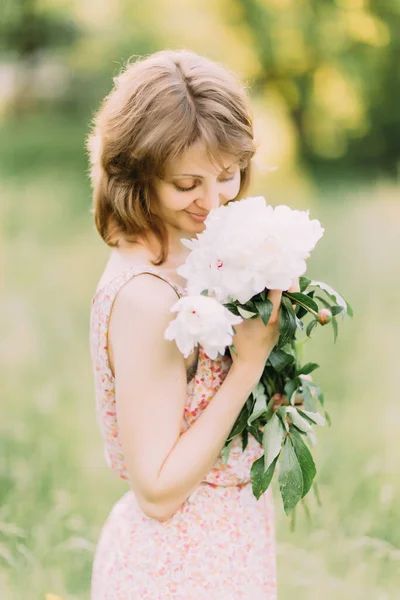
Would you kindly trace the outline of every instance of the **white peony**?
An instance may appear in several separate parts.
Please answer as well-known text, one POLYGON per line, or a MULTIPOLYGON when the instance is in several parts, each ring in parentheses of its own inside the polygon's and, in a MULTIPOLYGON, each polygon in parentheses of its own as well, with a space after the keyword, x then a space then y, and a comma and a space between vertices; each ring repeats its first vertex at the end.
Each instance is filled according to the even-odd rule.
POLYGON ((309 220, 309 211, 293 210, 286 206, 268 207, 263 197, 255 197, 230 203, 211 211, 205 222, 206 228, 195 240, 181 240, 191 251, 185 263, 178 269, 178 273, 187 279, 188 283, 187 287, 189 294, 198 294, 205 290, 222 303, 237 300, 243 304, 265 288, 285 290, 290 288, 294 279, 304 274, 306 270, 306 260, 317 242, 322 236, 324 231, 318 220, 309 220))
POLYGON ((165 338, 169 340, 175 340, 179 349, 184 356, 188 357, 196 345, 200 344, 204 349, 205 353, 213 360, 217 357, 218 353, 223 354, 227 346, 231 345, 234 332, 232 326, 239 323, 243 320, 232 313, 213 298, 201 295, 197 296, 184 296, 171 308, 171 312, 178 312, 177 317, 170 323, 165 332, 165 338))

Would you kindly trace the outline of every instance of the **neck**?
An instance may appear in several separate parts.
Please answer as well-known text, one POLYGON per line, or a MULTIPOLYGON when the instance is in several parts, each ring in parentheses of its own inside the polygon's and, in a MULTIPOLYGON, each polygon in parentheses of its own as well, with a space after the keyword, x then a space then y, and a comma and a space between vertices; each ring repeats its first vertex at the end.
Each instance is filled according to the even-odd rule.
MULTIPOLYGON (((160 245, 154 234, 149 234, 147 239, 138 238, 135 242, 128 242, 120 237, 118 250, 125 255, 134 254, 141 257, 149 262, 154 261, 158 258, 160 250, 160 245)), ((169 231, 167 257, 164 265, 170 268, 176 268, 184 263, 190 251, 179 241, 183 238, 192 238, 193 234, 175 230, 169 231)))

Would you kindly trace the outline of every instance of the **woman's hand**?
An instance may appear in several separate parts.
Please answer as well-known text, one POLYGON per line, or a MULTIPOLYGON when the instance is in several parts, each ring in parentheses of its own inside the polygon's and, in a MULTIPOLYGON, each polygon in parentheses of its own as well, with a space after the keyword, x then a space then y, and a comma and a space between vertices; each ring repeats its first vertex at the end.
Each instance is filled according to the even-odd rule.
POLYGON ((236 367, 244 367, 248 370, 253 370, 257 372, 261 369, 260 376, 270 353, 278 341, 280 332, 279 320, 282 291, 278 290, 270 290, 267 295, 267 299, 271 301, 273 305, 273 309, 267 325, 265 325, 260 317, 252 319, 246 319, 240 324, 235 326, 236 333, 233 337, 233 343, 237 353, 230 349, 233 365, 236 367))
MULTIPOLYGON (((273 395, 274 403, 272 407, 273 411, 275 411, 282 405, 289 405, 289 402, 285 394, 281 394, 277 393, 273 395)), ((304 405, 304 398, 302 394, 296 394, 295 398, 295 402, 294 404, 296 407, 301 409, 304 405)))
MULTIPOLYGON (((273 303, 273 309, 268 324, 265 326, 261 318, 250 319, 246 319, 240 324, 235 326, 236 333, 233 338, 233 343, 236 350, 236 354, 230 347, 230 352, 232 359, 232 363, 235 368, 242 367, 246 368, 247 372, 254 370, 258 374, 260 378, 266 362, 271 352, 278 341, 280 333, 280 310, 282 295, 282 290, 269 290, 266 297, 273 303)), ((300 291, 299 279, 295 278, 288 292, 296 292, 300 291)))
MULTIPOLYGON (((297 278, 293 280, 292 285, 288 290, 288 292, 300 292, 300 289, 299 278, 297 278)), ((293 308, 296 309, 297 304, 292 304, 293 308)))

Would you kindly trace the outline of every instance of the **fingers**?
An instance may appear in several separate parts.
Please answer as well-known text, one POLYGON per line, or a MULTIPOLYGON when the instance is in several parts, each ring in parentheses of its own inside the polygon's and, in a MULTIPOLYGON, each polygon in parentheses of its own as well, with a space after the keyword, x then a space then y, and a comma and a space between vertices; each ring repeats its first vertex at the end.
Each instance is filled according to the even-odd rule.
MULTIPOLYGON (((292 285, 289 289, 288 292, 300 292, 300 289, 299 278, 297 278, 293 280, 292 285)), ((292 304, 294 311, 296 308, 296 304, 294 303, 292 303, 292 304)))
POLYGON ((270 321, 272 323, 277 321, 282 297, 282 291, 280 290, 269 290, 267 294, 267 299, 269 299, 273 304, 273 310, 271 314, 270 321))
POLYGON ((300 289, 299 278, 297 278, 293 280, 292 285, 288 290, 290 292, 300 292, 300 289))
MULTIPOLYGON (((277 393, 273 395, 274 401, 273 407, 274 412, 279 406, 284 405, 289 405, 289 402, 285 394, 281 394, 277 393)), ((295 399, 294 405, 297 407, 303 407, 304 405, 304 398, 302 394, 296 394, 295 399)))

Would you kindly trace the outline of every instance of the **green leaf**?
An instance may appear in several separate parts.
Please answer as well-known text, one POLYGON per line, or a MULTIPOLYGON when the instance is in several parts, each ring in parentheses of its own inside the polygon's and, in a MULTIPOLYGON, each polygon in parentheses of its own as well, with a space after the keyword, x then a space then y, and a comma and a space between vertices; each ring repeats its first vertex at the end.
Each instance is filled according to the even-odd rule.
POLYGON ((353 315, 353 311, 351 307, 347 301, 337 292, 333 288, 327 284, 323 282, 317 281, 312 281, 308 284, 314 287, 318 287, 324 291, 331 300, 340 306, 342 306, 345 314, 348 314, 351 318, 353 315))
POLYGON ((242 432, 242 452, 244 452, 247 446, 248 442, 248 430, 246 429, 245 428, 242 432))
POLYGON ((274 411, 273 406, 274 408, 275 400, 274 395, 273 393, 267 402, 268 412, 269 414, 268 419, 270 419, 274 411))
POLYGON ((320 296, 315 296, 315 298, 321 302, 325 307, 331 309, 332 307, 331 303, 329 302, 324 298, 320 296))
POLYGON ((257 316, 256 313, 251 312, 245 309, 240 306, 237 306, 237 309, 239 313, 242 318, 247 319, 257 316))
POLYGON ((289 313, 293 318, 294 319, 296 314, 295 312, 295 308, 294 308, 292 303, 288 297, 284 295, 282 297, 282 303, 288 311, 289 313))
POLYGON ((285 513, 289 515, 302 497, 304 484, 302 470, 295 452, 291 438, 287 436, 285 444, 281 453, 280 465, 280 469, 278 478, 281 494, 283 501, 285 513))
POLYGON ((311 281, 311 280, 305 277, 300 277, 299 280, 300 292, 303 293, 306 288, 307 288, 311 281))
POLYGON ((308 385, 313 396, 317 398, 323 407, 324 405, 324 396, 322 391, 320 387, 313 382, 308 382, 308 385))
POLYGON ((344 311, 343 307, 339 306, 331 306, 330 310, 331 310, 332 315, 335 316, 339 314, 344 311))
POLYGON ((207 296, 208 294, 208 289, 204 289, 206 290, 202 290, 200 294, 201 295, 203 295, 207 296))
POLYGON ((283 440, 285 435, 285 431, 280 420, 275 412, 270 420, 266 424, 264 428, 263 438, 264 454, 264 470, 266 471, 273 461, 278 455, 281 449, 283 440))
POLYGON ((294 406, 289 406, 285 408, 290 419, 294 425, 302 431, 306 433, 311 431, 313 431, 312 427, 309 422, 300 415, 297 410, 294 406))
POLYGON ((252 394, 255 400, 261 395, 265 394, 265 390, 264 386, 261 381, 259 382, 258 382, 252 392, 252 394))
POLYGON ((232 439, 228 444, 224 446, 225 447, 221 450, 222 460, 223 458, 223 463, 226 465, 228 461, 229 455, 233 441, 232 439))
POLYGON ((280 312, 280 336, 278 342, 278 347, 280 348, 292 340, 296 332, 297 326, 295 318, 295 314, 291 303, 289 299, 285 297, 282 297, 282 302, 280 312))
MULTIPOLYGON (((297 305, 296 313, 299 319, 300 319, 305 316, 308 312, 309 311, 305 308, 299 305, 297 305)), ((316 290, 312 290, 306 294, 309 298, 313 299, 313 298, 315 291, 316 290)))
POLYGON ((320 387, 314 383, 304 380, 300 377, 302 384, 303 394, 305 402, 305 407, 307 411, 315 412, 314 398, 318 400, 321 405, 324 409, 324 415, 328 425, 331 425, 331 420, 329 415, 325 408, 325 404, 324 395, 320 387))
POLYGON ((305 308, 311 309, 313 311, 318 312, 318 306, 315 301, 308 296, 308 295, 297 292, 284 292, 285 296, 286 297, 293 301, 297 304, 305 308))
POLYGON ((276 413, 279 418, 280 418, 282 425, 286 431, 287 432, 289 432, 289 425, 286 418, 287 408, 286 406, 282 405, 277 408, 276 413))
POLYGON ((264 300, 266 301, 254 301, 255 306, 257 310, 263 321, 264 325, 267 325, 268 323, 273 310, 273 303, 268 299, 264 300))
POLYGON ((253 425, 249 425, 247 429, 246 431, 247 431, 257 440, 260 445, 262 445, 262 442, 263 432, 253 425))
POLYGON ((307 363, 297 371, 297 375, 302 375, 300 374, 306 375, 310 374, 312 372, 318 368, 319 368, 319 365, 315 363, 307 363))
POLYGON ((250 299, 250 300, 243 304, 242 307, 249 311, 254 313, 255 315, 257 312, 256 307, 252 299, 250 299))
POLYGON ((251 468, 250 474, 252 485, 253 494, 258 501, 259 498, 268 488, 272 479, 278 457, 276 457, 267 470, 268 471, 264 471, 264 456, 262 456, 254 462, 251 468))
POLYGON ((329 413, 328 413, 325 408, 324 412, 325 418, 328 425, 330 427, 332 423, 329 413))
POLYGON ((309 338, 311 334, 311 333, 314 328, 318 323, 318 321, 316 320, 312 320, 307 326, 306 330, 306 334, 309 338))
POLYGON ((280 336, 278 342, 278 347, 282 346, 290 339, 291 327, 291 321, 287 311, 284 310, 282 306, 281 307, 279 318, 280 322, 280 336))
POLYGON ((307 310, 302 307, 298 305, 297 306, 296 314, 299 319, 302 319, 308 312, 307 310))
POLYGON ((255 403, 255 400, 252 393, 251 393, 246 402, 246 407, 249 414, 251 414, 253 407, 255 403))
POLYGON ((325 423, 325 419, 321 414, 317 412, 313 412, 305 410, 298 409, 299 414, 305 418, 309 419, 312 423, 318 425, 323 426, 325 423))
POLYGON ((265 387, 267 397, 271 397, 275 392, 275 383, 274 379, 270 376, 267 370, 267 368, 264 368, 264 369, 261 381, 265 387))
POLYGON ((225 303, 223 306, 229 310, 231 312, 237 316, 240 316, 239 313, 238 309, 236 305, 232 303, 225 303))
POLYGON ((268 359, 270 363, 275 370, 279 372, 283 371, 285 367, 291 364, 295 361, 295 357, 292 355, 285 352, 281 349, 275 347, 270 354, 268 359))
POLYGON ((296 455, 302 472, 303 480, 303 486, 302 499, 307 494, 310 489, 316 474, 316 467, 313 458, 300 433, 291 428, 290 436, 293 444, 294 451, 296 455))
POLYGON ((299 383, 300 382, 296 379, 294 380, 289 380, 285 383, 284 390, 286 396, 291 405, 294 403, 295 396, 298 391, 299 383))
POLYGON ((253 408, 253 410, 247 421, 247 425, 249 425, 267 411, 267 407, 266 396, 265 394, 260 394, 257 398, 253 408))
POLYGON ((244 405, 241 410, 227 439, 230 440, 237 435, 243 431, 247 424, 248 415, 248 411, 246 405, 244 405))
POLYGON ((310 411, 311 412, 315 412, 315 405, 313 395, 311 392, 310 386, 310 382, 309 382, 301 377, 300 376, 303 398, 304 396, 304 402, 306 410, 310 411))

